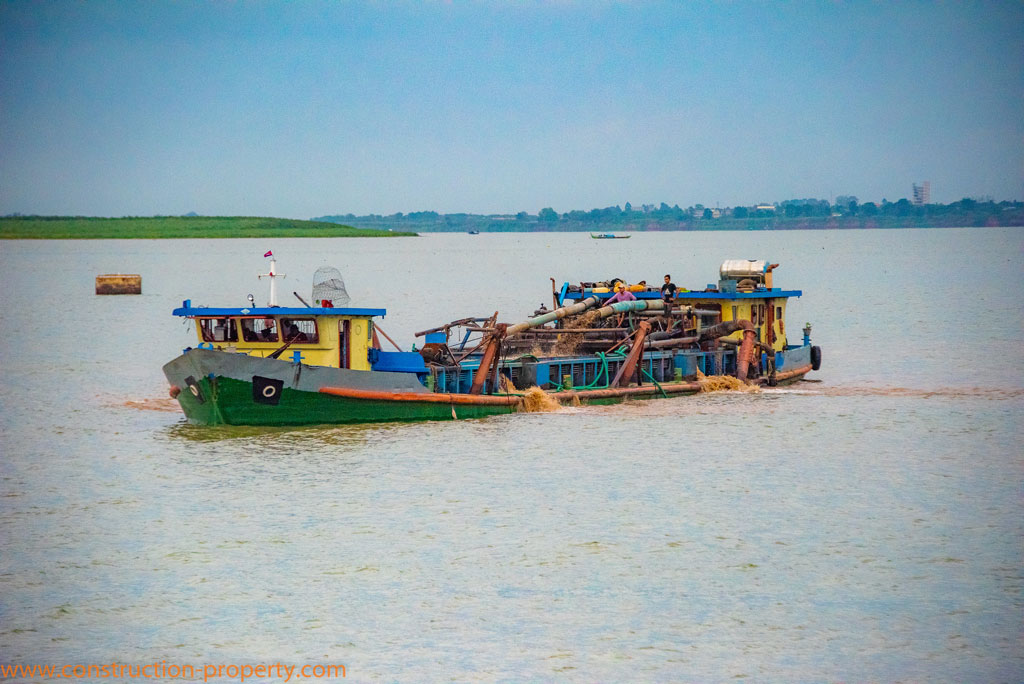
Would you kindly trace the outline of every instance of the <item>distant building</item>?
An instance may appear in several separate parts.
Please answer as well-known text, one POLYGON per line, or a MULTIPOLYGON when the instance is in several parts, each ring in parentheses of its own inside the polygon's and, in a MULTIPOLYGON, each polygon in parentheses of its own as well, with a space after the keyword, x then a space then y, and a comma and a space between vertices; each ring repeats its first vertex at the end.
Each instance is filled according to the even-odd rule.
POLYGON ((926 204, 930 204, 930 181, 925 180, 921 186, 914 183, 912 187, 913 191, 913 204, 918 206, 926 204))

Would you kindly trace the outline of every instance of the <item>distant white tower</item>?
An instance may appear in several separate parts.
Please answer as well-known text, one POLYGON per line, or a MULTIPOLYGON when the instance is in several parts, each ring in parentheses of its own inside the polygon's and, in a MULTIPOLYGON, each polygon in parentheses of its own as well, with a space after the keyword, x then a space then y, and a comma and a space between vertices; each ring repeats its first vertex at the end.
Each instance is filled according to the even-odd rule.
POLYGON ((922 185, 913 184, 913 204, 918 206, 930 203, 930 181, 924 180, 922 185))

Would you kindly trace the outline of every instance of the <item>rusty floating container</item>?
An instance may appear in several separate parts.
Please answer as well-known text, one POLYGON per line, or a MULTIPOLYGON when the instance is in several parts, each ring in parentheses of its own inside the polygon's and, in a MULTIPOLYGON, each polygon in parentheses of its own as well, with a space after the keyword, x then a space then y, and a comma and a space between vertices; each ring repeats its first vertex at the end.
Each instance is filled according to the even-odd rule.
POLYGON ((103 274, 96 277, 95 293, 99 295, 141 294, 142 290, 141 279, 141 275, 137 274, 103 274))

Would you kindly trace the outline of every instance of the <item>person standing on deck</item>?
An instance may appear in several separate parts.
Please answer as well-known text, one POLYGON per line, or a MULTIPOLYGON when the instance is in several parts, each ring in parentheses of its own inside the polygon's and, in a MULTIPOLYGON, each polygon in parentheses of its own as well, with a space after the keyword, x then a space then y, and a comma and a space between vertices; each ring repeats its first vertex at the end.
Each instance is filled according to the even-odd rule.
POLYGON ((605 306, 619 302, 636 300, 637 298, 632 293, 628 291, 622 283, 617 283, 615 287, 615 294, 604 303, 605 306))
POLYGON ((662 299, 667 303, 671 302, 674 298, 677 287, 671 281, 671 276, 667 274, 664 277, 665 284, 661 288, 662 299))

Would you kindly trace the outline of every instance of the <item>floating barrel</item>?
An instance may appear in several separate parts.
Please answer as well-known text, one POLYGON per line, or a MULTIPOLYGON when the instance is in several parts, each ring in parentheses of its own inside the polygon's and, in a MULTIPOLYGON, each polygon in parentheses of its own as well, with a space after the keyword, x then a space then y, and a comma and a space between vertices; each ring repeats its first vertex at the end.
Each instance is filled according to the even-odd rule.
POLYGON ((97 295, 140 294, 142 289, 141 280, 141 275, 137 274, 103 274, 96 277, 95 291, 97 295))

